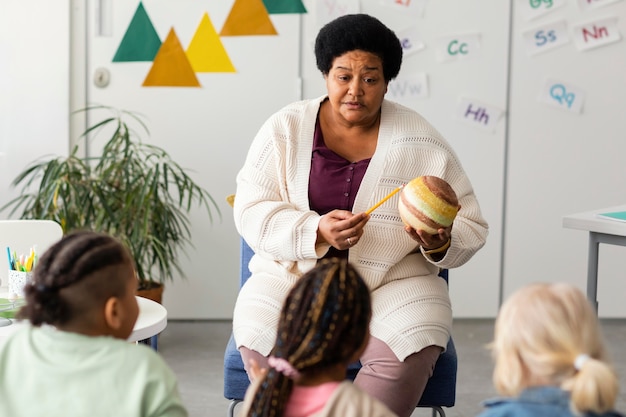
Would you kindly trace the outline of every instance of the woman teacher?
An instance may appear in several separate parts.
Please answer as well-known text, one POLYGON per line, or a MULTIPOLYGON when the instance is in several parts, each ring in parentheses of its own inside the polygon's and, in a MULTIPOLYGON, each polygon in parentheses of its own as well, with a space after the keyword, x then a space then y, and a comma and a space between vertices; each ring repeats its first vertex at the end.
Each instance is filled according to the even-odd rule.
POLYGON ((438 276, 439 268, 453 268, 463 265, 484 245, 488 229, 470 183, 454 151, 441 135, 418 113, 384 98, 390 81, 398 75, 402 60, 402 48, 396 35, 376 18, 362 13, 337 18, 320 30, 315 43, 316 63, 326 82, 327 95, 290 104, 270 117, 260 129, 238 174, 234 216, 237 229, 255 253, 249 265, 252 275, 240 291, 234 311, 233 333, 246 367, 252 358, 264 367, 276 339, 276 328, 280 310, 287 293, 302 274, 314 267, 320 258, 345 257, 358 269, 371 290, 373 310, 370 343, 361 358, 362 365, 354 384, 384 403, 400 417, 409 417, 417 404, 438 358, 449 340, 452 322, 452 313, 446 281, 438 276), (367 210, 395 189, 422 175, 437 176, 447 181, 457 194, 460 208, 453 225, 433 235, 404 226, 397 209, 398 194, 367 215, 367 210))

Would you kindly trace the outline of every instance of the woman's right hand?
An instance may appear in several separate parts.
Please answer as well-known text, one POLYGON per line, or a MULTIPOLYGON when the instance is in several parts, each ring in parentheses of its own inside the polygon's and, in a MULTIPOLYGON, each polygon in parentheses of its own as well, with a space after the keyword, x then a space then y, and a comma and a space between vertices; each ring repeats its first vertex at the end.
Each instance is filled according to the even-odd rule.
POLYGON ((318 233, 317 243, 327 243, 339 250, 343 250, 348 249, 356 244, 359 240, 363 233, 363 228, 371 216, 365 213, 354 214, 346 210, 334 210, 322 216, 318 226, 318 233))
POLYGON ((251 381, 253 381, 259 378, 263 378, 268 373, 268 369, 266 368, 261 368, 255 359, 250 359, 249 364, 249 376, 251 381))

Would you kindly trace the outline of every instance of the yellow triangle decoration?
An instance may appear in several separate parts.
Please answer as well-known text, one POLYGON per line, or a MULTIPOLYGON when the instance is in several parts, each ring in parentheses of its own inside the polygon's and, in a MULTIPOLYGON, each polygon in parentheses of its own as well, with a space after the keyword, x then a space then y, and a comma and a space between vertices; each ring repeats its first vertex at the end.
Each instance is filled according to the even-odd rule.
POLYGON ((271 21, 269 14, 262 0, 235 0, 235 1, 220 33, 221 36, 269 35, 277 35, 277 32, 271 21))
POLYGON ((201 87, 191 65, 173 28, 172 27, 166 39, 162 44, 155 57, 151 68, 142 85, 147 86, 195 87, 201 87))
POLYGON ((210 19, 208 13, 205 12, 197 29, 190 43, 186 52, 187 56, 192 67, 195 72, 236 72, 236 71, 210 19))

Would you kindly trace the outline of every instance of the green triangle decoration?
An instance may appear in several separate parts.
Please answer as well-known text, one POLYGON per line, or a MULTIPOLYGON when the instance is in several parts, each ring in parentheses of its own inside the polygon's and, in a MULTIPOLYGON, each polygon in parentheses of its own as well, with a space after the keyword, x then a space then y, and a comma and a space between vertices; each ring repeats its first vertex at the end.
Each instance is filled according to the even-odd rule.
POLYGON ((121 42, 113 59, 113 62, 129 62, 152 61, 156 55, 161 45, 161 41, 141 1, 140 2, 121 42))
POLYGON ((288 14, 292 13, 297 14, 302 14, 307 13, 307 11, 301 0, 262 0, 269 14, 288 14))

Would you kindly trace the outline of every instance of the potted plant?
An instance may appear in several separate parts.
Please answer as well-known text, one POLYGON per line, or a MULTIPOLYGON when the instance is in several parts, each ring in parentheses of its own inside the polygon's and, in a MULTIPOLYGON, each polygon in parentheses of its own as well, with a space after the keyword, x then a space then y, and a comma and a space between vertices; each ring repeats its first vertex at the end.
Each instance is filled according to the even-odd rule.
MULTIPOLYGON (((221 216, 219 208, 207 190, 198 185, 180 165, 176 163, 164 149, 142 142, 140 132, 149 135, 148 127, 137 114, 104 106, 92 106, 80 111, 106 110, 107 116, 89 127, 81 136, 87 145, 106 136, 99 155, 79 156, 79 145, 74 146, 69 156, 34 160, 12 182, 12 187, 22 187, 21 195, 7 203, 0 210, 11 209, 11 214, 21 211, 21 219, 50 219, 60 223, 65 233, 75 230, 84 229, 106 232, 119 238, 126 243, 135 260, 139 290, 162 289, 165 282, 172 280, 176 272, 184 276, 178 256, 191 242, 189 211, 195 204, 204 209, 212 223, 216 214, 221 216), (130 121, 140 129, 131 129, 130 121)), ((160 302, 160 295, 150 297, 160 302)))

